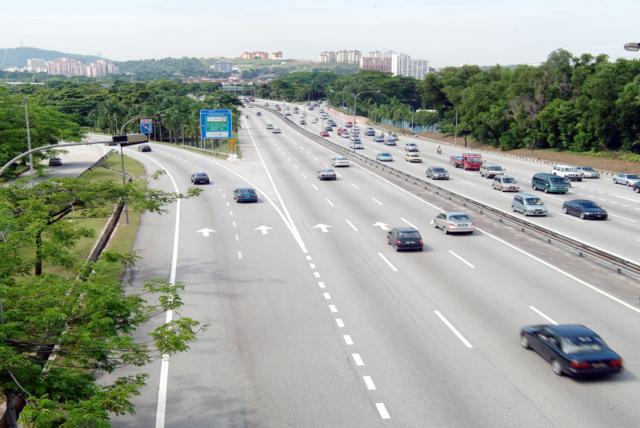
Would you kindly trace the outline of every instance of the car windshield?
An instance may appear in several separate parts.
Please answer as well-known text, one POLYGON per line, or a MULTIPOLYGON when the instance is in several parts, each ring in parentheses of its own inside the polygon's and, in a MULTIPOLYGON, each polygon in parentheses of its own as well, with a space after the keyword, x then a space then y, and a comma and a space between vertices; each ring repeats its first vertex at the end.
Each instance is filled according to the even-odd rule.
POLYGON ((435 172, 440 173, 445 172, 447 171, 443 168, 432 168, 432 171, 435 172))
POLYGON ((579 205, 584 208, 599 208, 599 206, 595 203, 591 201, 582 201, 584 202, 580 202, 579 205))
POLYGON ((567 354, 574 354, 588 352, 599 352, 606 348, 606 346, 602 340, 596 336, 578 336, 580 337, 565 338, 561 338, 561 347, 563 352, 567 354))
POLYGON ((516 180, 510 177, 504 177, 500 180, 504 183, 514 183, 515 181, 516 180))
POLYGON ((470 217, 468 215, 464 214, 455 214, 457 215, 453 215, 449 216, 449 220, 455 222, 466 222, 470 221, 470 217))
POLYGON ((564 184, 565 182, 563 178, 557 176, 554 176, 550 177, 550 182, 554 184, 564 184))
POLYGON ((380 156, 387 157, 391 156, 391 154, 389 153, 380 153, 380 156))
POLYGON ((403 238, 420 239, 420 234, 416 231, 413 231, 409 232, 400 232, 399 234, 399 238, 403 238))
POLYGON ((255 190, 251 189, 238 189, 238 193, 249 194, 254 194, 255 192, 255 190))
POLYGON ((593 168, 592 167, 584 166, 586 167, 582 167, 580 168, 584 171, 593 171, 593 168))
POLYGON ((477 157, 467 157, 466 160, 470 162, 481 162, 481 158, 477 157))
POLYGON ((630 174, 626 175, 626 178, 629 179, 637 179, 639 178, 638 175, 633 174, 630 174))
POLYGON ((542 200, 539 198, 526 198, 526 204, 529 205, 543 205, 542 200))
POLYGON ((498 170, 502 170, 502 167, 500 166, 490 166, 489 169, 494 171, 498 170))

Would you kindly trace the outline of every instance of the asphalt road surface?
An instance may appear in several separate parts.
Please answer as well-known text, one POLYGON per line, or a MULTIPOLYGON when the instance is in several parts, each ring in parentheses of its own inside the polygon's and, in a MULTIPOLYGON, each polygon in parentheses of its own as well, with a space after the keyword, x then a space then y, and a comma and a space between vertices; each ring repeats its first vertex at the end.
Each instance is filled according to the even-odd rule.
MULTIPOLYGON (((114 418, 114 427, 250 427, 477 426, 637 426, 640 359, 638 284, 479 219, 480 232, 456 237, 435 230, 431 222, 445 202, 413 195, 357 165, 340 169, 337 182, 318 182, 315 171, 328 165, 333 153, 292 130, 273 113, 256 117, 250 108, 239 135, 244 160, 221 161, 176 148, 153 144, 151 153, 128 152, 152 171, 164 168, 168 173, 153 185, 168 191, 188 189, 191 172, 205 170, 213 181, 199 198, 183 201, 164 216, 145 215, 135 246, 143 258, 127 277, 129 291, 138 290, 145 278, 172 277, 185 285, 183 313, 210 326, 190 351, 145 368, 150 380, 135 403, 137 415, 114 418), (525 324, 554 323, 583 323, 596 330, 625 360, 626 369, 619 375, 596 381, 577 381, 555 376, 546 361, 519 346, 518 331, 525 324), (397 253, 387 245, 385 228, 408 225, 418 227, 426 244, 421 253, 397 253), (250 185, 258 190, 260 201, 256 204, 237 205, 232 198, 233 188, 250 185), (265 128, 270 121, 284 131, 276 136, 265 128)), ((470 175, 468 181, 480 187, 486 183, 470 175)), ((139 331, 141 336, 163 319, 139 331)))

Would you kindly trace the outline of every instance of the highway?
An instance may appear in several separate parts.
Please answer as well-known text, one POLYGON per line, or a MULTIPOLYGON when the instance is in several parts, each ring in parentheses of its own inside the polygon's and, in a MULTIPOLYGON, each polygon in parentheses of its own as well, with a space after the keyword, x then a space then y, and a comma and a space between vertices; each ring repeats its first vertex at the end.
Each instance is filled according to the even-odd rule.
MULTIPOLYGON (((527 220, 587 243, 640 264, 640 197, 629 188, 621 185, 614 185, 610 176, 602 175, 600 179, 585 179, 581 182, 574 182, 569 192, 564 195, 554 195, 531 191, 531 177, 538 172, 551 172, 551 165, 527 160, 483 152, 482 155, 485 160, 498 163, 505 168, 507 174, 513 176, 518 180, 521 190, 538 194, 543 200, 549 211, 549 215, 545 217, 529 217, 527 220), (587 221, 563 214, 561 208, 563 201, 571 199, 591 199, 605 208, 609 214, 609 218, 606 222, 587 221)), ((447 189, 510 213, 512 193, 502 193, 492 189, 490 179, 482 178, 478 172, 456 169, 448 163, 450 156, 461 154, 465 149, 420 138, 400 136, 396 147, 373 142, 371 137, 361 136, 365 149, 357 152, 374 160, 377 153, 384 151, 392 153, 395 160, 389 165, 424 179, 426 166, 441 166, 447 169, 451 177, 450 181, 438 181, 437 184, 447 189), (404 145, 408 142, 416 143, 419 147, 423 163, 409 163, 404 160, 404 145), (443 154, 438 155, 435 148, 440 144, 443 154)), ((312 124, 310 118, 320 118, 319 108, 310 113, 300 105, 301 110, 306 112, 308 116, 306 128, 318 134, 321 130, 322 120, 312 124)), ((331 132, 328 140, 349 148, 349 140, 338 136, 336 132, 331 132)), ((345 115, 332 115, 338 126, 343 126, 346 121, 351 121, 353 117, 345 115)), ((298 114, 291 117, 297 124, 299 118, 298 114)), ((363 132, 365 126, 359 124, 363 132)), ((382 129, 376 128, 379 135, 382 129)), ((259 100, 261 104, 269 101, 259 100)))
POLYGON ((250 108, 240 130, 242 161, 220 161, 176 148, 153 144, 151 153, 127 152, 144 163, 150 172, 162 168, 170 172, 155 184, 166 190, 186 190, 192 172, 205 170, 213 180, 199 198, 180 202, 164 216, 145 215, 135 246, 144 259, 127 275, 128 290, 138 290, 144 278, 173 276, 185 285, 183 313, 210 326, 190 351, 144 369, 152 375, 136 403, 137 415, 115 418, 114 426, 130 427, 289 426, 636 426, 636 405, 640 383, 637 378, 640 362, 638 284, 531 240, 521 238, 484 219, 477 219, 481 232, 463 236, 446 236, 432 228, 431 220, 448 202, 415 196, 367 170, 354 166, 340 169, 337 182, 319 182, 314 175, 319 168, 328 166, 332 153, 290 129, 278 116, 267 112, 258 118, 250 108), (614 377, 593 381, 578 381, 557 377, 540 357, 520 347, 518 333, 521 326, 548 322, 583 323, 596 330, 625 358, 626 370, 614 377), (427 244, 422 253, 396 253, 387 245, 385 227, 416 225, 427 244), (248 184, 259 190, 259 204, 235 205, 231 190, 248 184), (265 128, 269 121, 284 131, 276 136, 265 128))

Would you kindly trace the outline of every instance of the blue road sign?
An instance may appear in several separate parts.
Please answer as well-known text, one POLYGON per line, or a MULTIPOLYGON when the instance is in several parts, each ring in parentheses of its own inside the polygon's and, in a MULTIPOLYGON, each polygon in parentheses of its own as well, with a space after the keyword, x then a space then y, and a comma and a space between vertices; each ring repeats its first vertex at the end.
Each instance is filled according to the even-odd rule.
POLYGON ((152 119, 140 119, 140 133, 143 134, 149 135, 153 133, 153 124, 152 119))
POLYGON ((228 139, 232 137, 232 120, 231 111, 227 109, 216 109, 212 110, 204 109, 200 111, 201 139, 228 139))

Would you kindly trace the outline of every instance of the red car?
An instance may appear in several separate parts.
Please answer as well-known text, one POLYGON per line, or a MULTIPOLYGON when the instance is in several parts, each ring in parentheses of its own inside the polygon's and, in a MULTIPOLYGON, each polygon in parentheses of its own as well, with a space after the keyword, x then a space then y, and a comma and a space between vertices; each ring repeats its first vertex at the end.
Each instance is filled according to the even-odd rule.
POLYGON ((351 121, 347 121, 345 124, 346 129, 347 128, 349 128, 353 127, 353 123, 351 121))
POLYGON ((324 130, 320 132, 320 136, 325 137, 329 137, 329 132, 324 130))

